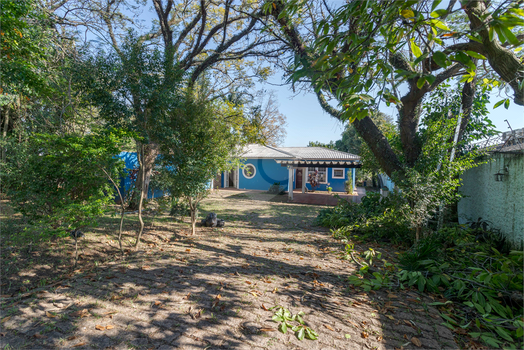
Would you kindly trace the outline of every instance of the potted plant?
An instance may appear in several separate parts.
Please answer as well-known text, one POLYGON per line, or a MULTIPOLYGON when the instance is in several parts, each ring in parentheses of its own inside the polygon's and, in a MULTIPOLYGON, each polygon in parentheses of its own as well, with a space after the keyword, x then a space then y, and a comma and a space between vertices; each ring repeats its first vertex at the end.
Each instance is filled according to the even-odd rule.
POLYGON ((332 191, 332 187, 329 187, 329 183, 327 189, 327 190, 330 195, 332 191))

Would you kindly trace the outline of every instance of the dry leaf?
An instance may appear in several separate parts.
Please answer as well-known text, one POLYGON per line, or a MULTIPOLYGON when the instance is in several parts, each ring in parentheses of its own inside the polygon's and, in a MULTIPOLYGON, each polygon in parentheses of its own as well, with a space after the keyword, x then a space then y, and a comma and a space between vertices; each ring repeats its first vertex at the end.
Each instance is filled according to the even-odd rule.
POLYGON ((73 340, 77 338, 77 336, 71 336, 66 339, 69 341, 73 340))
POLYGON ((50 318, 54 318, 57 316, 48 311, 46 311, 46 316, 50 318))
POLYGON ((381 342, 383 339, 383 337, 382 336, 378 336, 377 339, 377 341, 381 342))
POLYGON ((356 323, 348 319, 347 321, 349 322, 356 327, 359 328, 359 325, 356 323))
POLYGON ((96 324, 95 329, 102 331, 106 329, 106 327, 101 325, 97 325, 96 324))
POLYGON ((222 295, 221 297, 221 294, 219 294, 214 298, 217 299, 221 299, 222 295))
POLYGON ((190 249, 186 249, 185 251, 189 253, 190 251, 190 249))
POLYGON ((155 301, 154 304, 156 306, 160 305, 161 304, 163 303, 160 301, 155 301))
POLYGON ((79 343, 71 347, 78 347, 83 346, 87 344, 86 342, 83 342, 79 343))
POLYGON ((191 293, 189 293, 184 297, 182 298, 188 300, 190 297, 191 293))
POLYGON ((269 311, 269 309, 268 309, 263 305, 265 304, 261 304, 261 308, 266 311, 269 311))
POLYGON ((278 290, 278 289, 276 286, 273 291, 272 292, 272 293, 276 293, 278 290))
POLYGON ((265 332, 277 331, 275 330, 277 329, 272 328, 261 328, 260 331, 265 332))
POLYGON ((397 295, 390 293, 388 293, 387 297, 390 298, 397 298, 397 295))
POLYGON ((254 296, 256 297, 259 295, 255 292, 253 291, 249 292, 254 296))
POLYGON ((412 343, 418 347, 421 347, 422 346, 422 342, 417 338, 416 337, 412 337, 411 340, 412 343))
POLYGON ((115 326, 113 325, 107 325, 106 328, 108 330, 115 328, 115 326))
POLYGON ((8 321, 11 317, 12 316, 6 316, 8 317, 4 317, 0 322, 1 323, 8 321))
POLYGON ((385 315, 386 317, 392 320, 396 320, 395 319, 393 316, 389 315, 385 315))
POLYGON ((366 332, 362 332, 361 334, 362 338, 366 338, 370 335, 366 332))
POLYGON ((43 338, 47 338, 46 336, 39 334, 41 333, 37 333, 33 335, 34 338, 43 339, 43 338))
POLYGON ((249 284, 253 284, 249 281, 245 281, 245 283, 249 284))
POLYGON ((330 330, 333 331, 335 331, 331 326, 324 324, 324 328, 325 327, 330 330))

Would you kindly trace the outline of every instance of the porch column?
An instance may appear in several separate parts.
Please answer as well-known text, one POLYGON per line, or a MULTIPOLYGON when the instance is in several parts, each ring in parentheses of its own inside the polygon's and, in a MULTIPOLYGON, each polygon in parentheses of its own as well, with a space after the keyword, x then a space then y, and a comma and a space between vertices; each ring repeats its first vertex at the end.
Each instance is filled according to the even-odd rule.
POLYGON ((306 187, 307 174, 308 168, 302 168, 302 193, 305 193, 306 187))
POLYGON ((289 200, 293 200, 293 167, 289 166, 288 167, 288 190, 289 200))
POLYGON ((356 168, 352 168, 352 182, 353 192, 357 192, 356 189, 355 185, 356 181, 355 182, 356 178, 356 168))
POLYGON ((236 179, 235 177, 236 182, 235 186, 238 190, 239 188, 239 176, 240 174, 239 169, 241 168, 237 167, 236 174, 236 179))

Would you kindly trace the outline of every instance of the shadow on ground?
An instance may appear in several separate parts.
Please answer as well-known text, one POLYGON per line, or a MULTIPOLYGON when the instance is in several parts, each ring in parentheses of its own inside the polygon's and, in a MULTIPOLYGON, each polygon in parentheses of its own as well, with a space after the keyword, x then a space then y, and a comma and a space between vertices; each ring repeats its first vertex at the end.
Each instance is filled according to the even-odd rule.
POLYGON ((79 269, 56 284, 24 297, 3 299, 0 341, 2 347, 34 349, 55 348, 146 349, 260 349, 415 349, 418 340, 424 349, 454 348, 453 336, 448 329, 439 325, 442 321, 429 301, 412 291, 394 294, 383 291, 364 293, 349 287, 345 280, 356 269, 353 264, 341 258, 342 244, 332 239, 327 231, 312 226, 317 207, 230 198, 216 196, 204 203, 203 210, 217 212, 219 217, 229 215, 228 227, 221 229, 202 229, 197 237, 186 236, 187 228, 180 224, 170 225, 164 222, 156 226, 154 235, 146 234, 142 251, 128 254, 126 258, 87 270, 79 269), (271 320, 273 313, 269 308, 280 304, 295 314, 303 310, 305 323, 319 334, 319 340, 299 340, 290 332, 283 334, 276 330, 277 324, 271 320))

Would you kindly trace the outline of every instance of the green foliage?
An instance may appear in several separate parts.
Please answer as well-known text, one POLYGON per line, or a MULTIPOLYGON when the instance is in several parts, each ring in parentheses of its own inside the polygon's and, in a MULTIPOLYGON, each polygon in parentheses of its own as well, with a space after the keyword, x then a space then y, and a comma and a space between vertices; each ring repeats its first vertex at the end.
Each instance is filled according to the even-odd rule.
POLYGON ((436 293, 443 291, 446 298, 452 300, 454 304, 442 308, 443 316, 446 320, 445 325, 452 329, 459 326, 470 331, 470 337, 479 338, 491 347, 522 348, 523 342, 522 322, 523 310, 523 251, 515 251, 503 254, 493 247, 500 243, 496 236, 486 239, 486 235, 479 235, 479 231, 457 226, 444 229, 422 240, 411 249, 400 256, 398 278, 402 286, 415 286, 421 291, 425 290, 436 293))
POLYGON ((326 227, 332 228, 332 232, 335 238, 344 239, 357 238, 367 240, 382 240, 391 241, 398 243, 408 244, 413 241, 413 234, 408 222, 403 214, 402 214, 406 207, 405 200, 398 194, 392 193, 387 197, 383 197, 377 193, 369 192, 358 204, 341 199, 336 207, 323 209, 319 213, 317 220, 317 224, 326 227))
POLYGON ((277 309, 276 310, 272 318, 274 322, 280 323, 278 329, 284 334, 286 334, 289 328, 294 332, 296 337, 300 340, 302 340, 305 338, 312 340, 318 339, 318 334, 313 330, 307 326, 305 324, 303 317, 305 313, 301 311, 295 315, 292 315, 290 311, 281 306, 273 306, 269 310, 277 309))
POLYGON ((276 182, 268 188, 268 193, 272 194, 283 195, 285 192, 285 187, 278 182, 276 182))
POLYGON ((31 94, 35 92, 43 92, 46 88, 46 79, 40 70, 43 68, 48 51, 46 47, 50 44, 49 35, 50 28, 46 28, 45 21, 48 21, 44 13, 37 8, 35 1, 31 0, 0 0, 0 23, 2 24, 0 32, 0 55, 2 63, 0 71, 0 82, 2 90, 0 94, 31 94))
MULTIPOLYGON (((370 249, 360 254, 361 260, 357 262, 361 267, 358 273, 349 277, 348 282, 367 291, 384 287, 416 288, 421 292, 433 293, 439 296, 440 300, 430 304, 439 308, 441 315, 445 320, 444 325, 452 330, 459 330, 457 334, 465 334, 464 329, 470 337, 478 338, 492 348, 520 349, 523 345, 523 272, 524 254, 523 250, 501 253, 494 247, 501 243, 497 235, 486 235, 486 231, 459 225, 445 228, 420 240, 411 248, 400 255, 398 264, 394 265, 380 257, 379 253, 370 249)), ((355 257, 354 245, 349 242, 346 246, 346 259, 355 257)))
POLYGON ((116 179, 123 174, 124 163, 114 156, 119 153, 119 147, 127 135, 118 131, 104 131, 85 136, 67 135, 61 136, 45 134, 36 134, 26 143, 9 145, 9 156, 2 166, 2 176, 7 193, 16 209, 29 219, 31 223, 43 225, 45 232, 63 233, 67 230, 95 224, 98 216, 102 215, 106 206, 113 201, 115 190, 103 170, 116 179))

